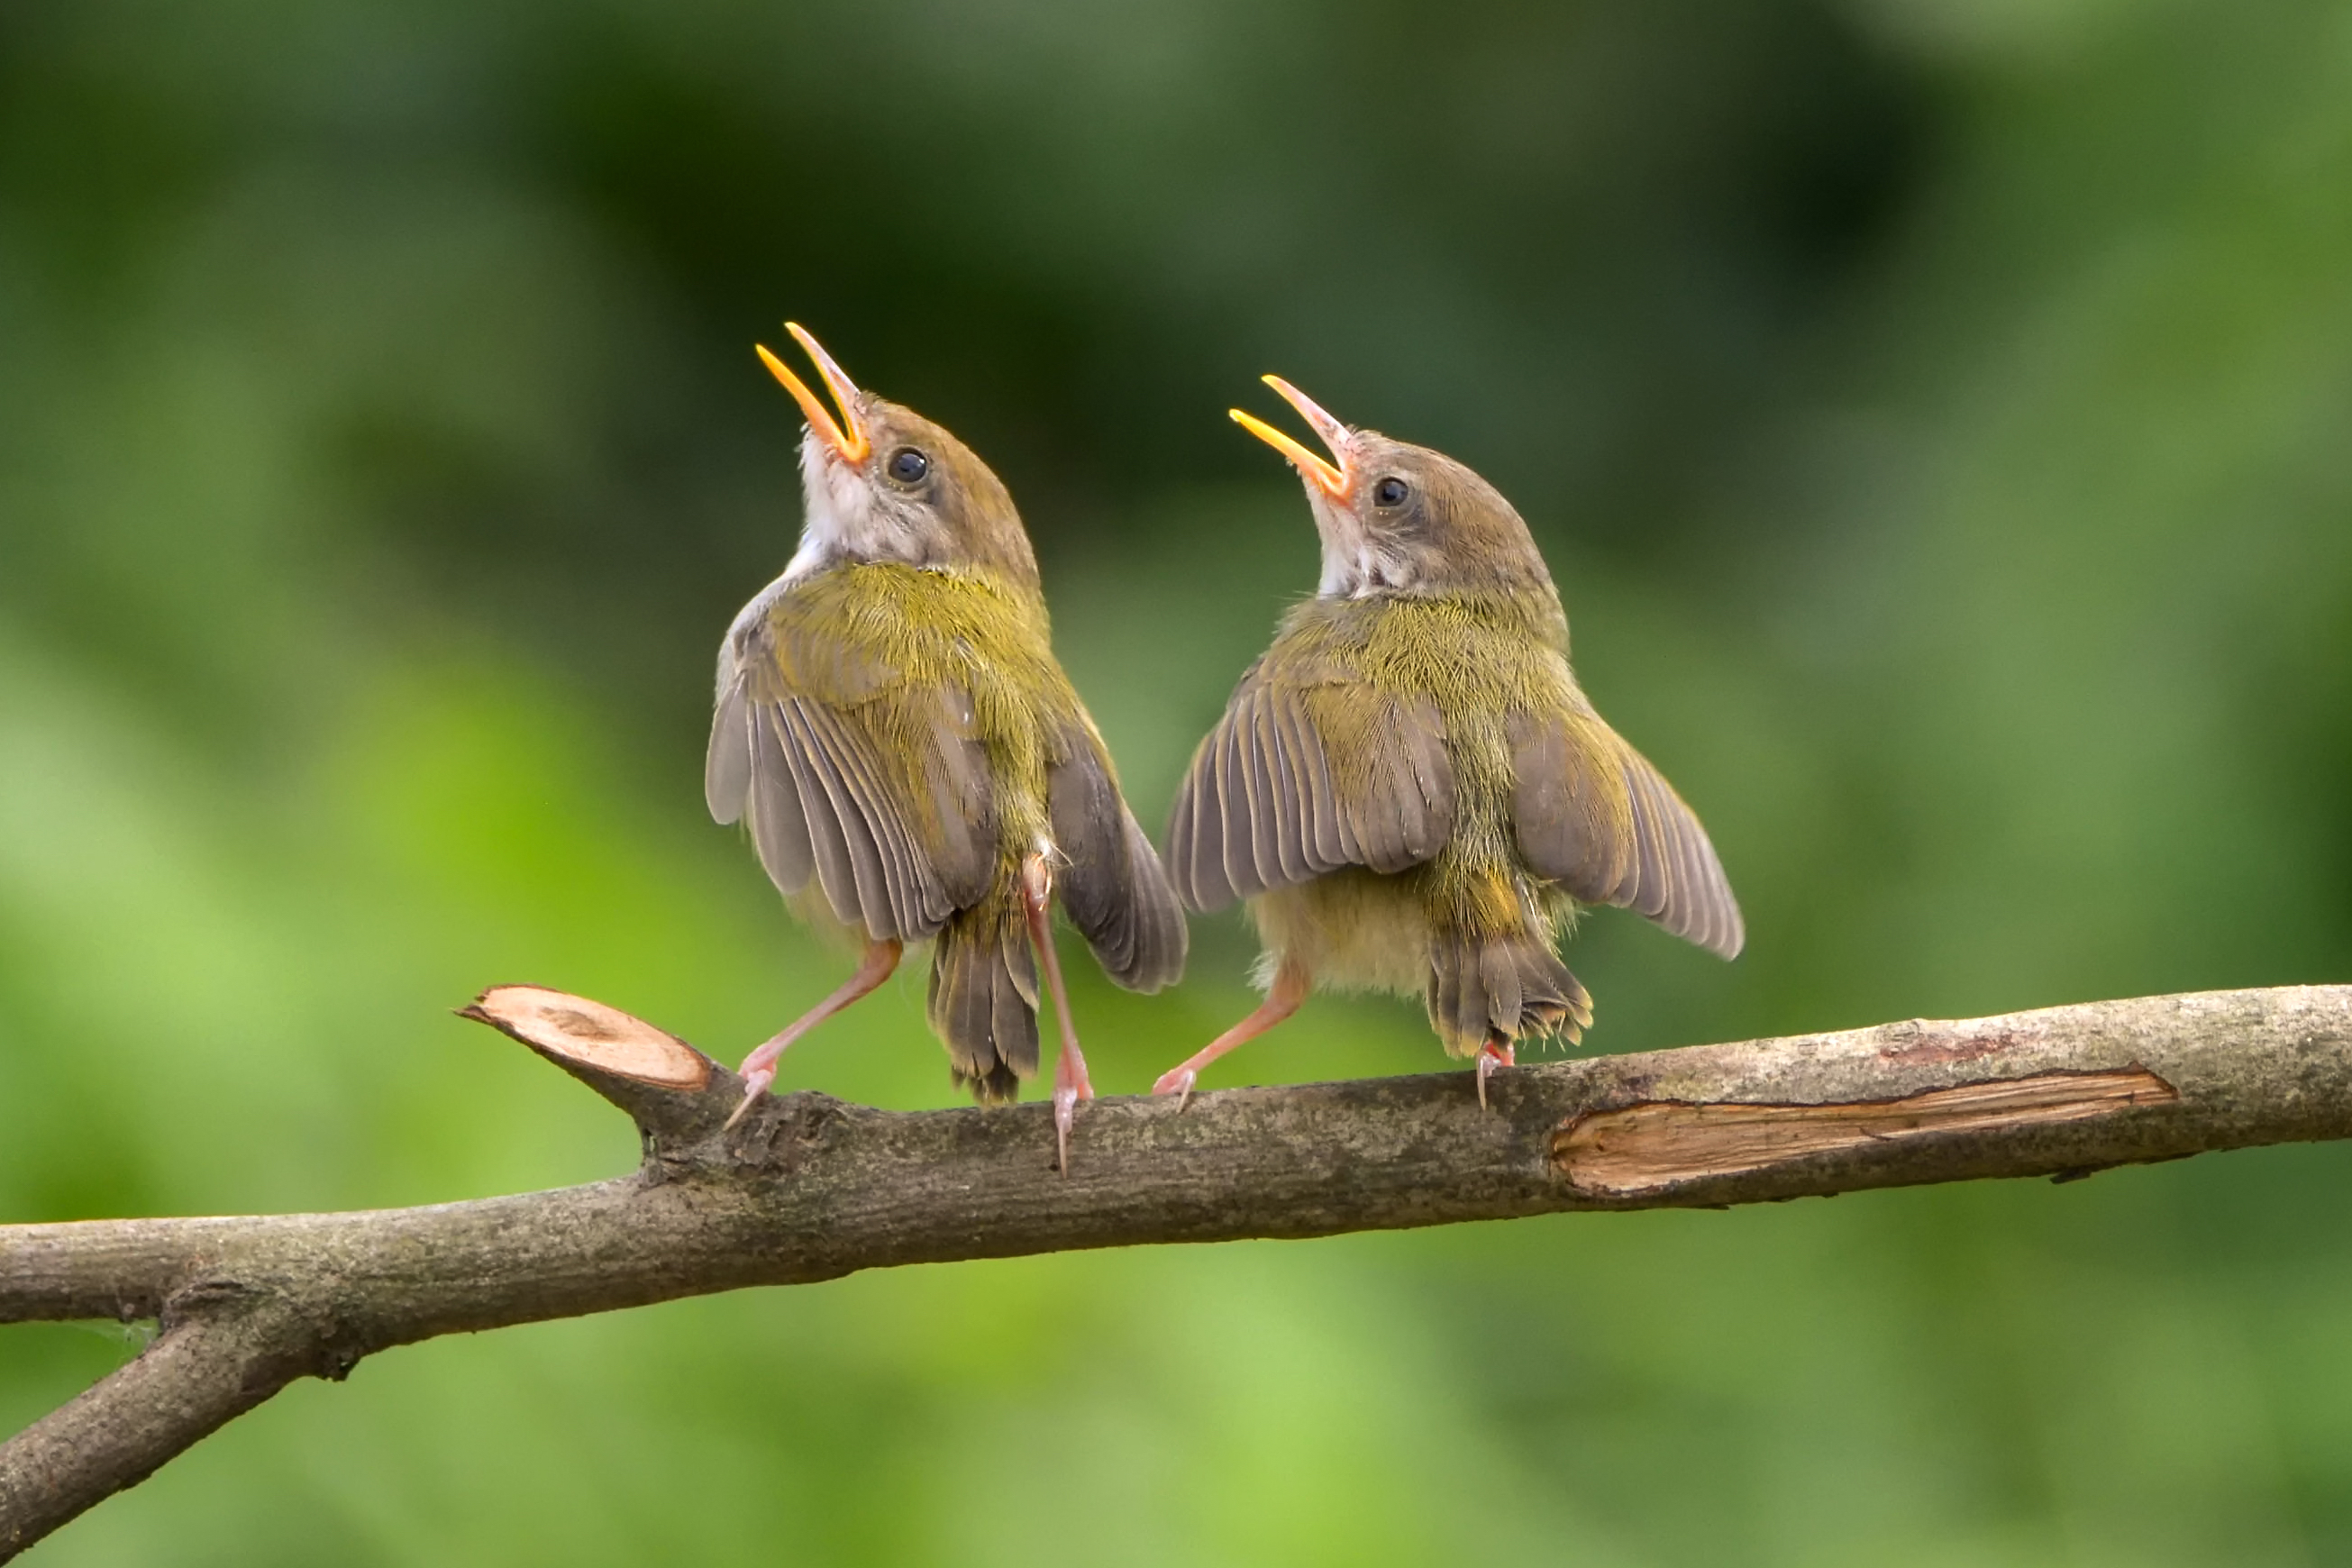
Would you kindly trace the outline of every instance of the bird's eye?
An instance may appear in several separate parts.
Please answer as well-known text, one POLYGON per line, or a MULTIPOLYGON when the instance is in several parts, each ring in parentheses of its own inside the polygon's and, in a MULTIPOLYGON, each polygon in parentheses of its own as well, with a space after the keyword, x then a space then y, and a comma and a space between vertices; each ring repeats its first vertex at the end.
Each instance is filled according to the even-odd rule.
POLYGON ((1410 492, 1407 483, 1400 478, 1391 476, 1381 479, 1375 486, 1373 495, 1377 505, 1385 508, 1392 508, 1402 503, 1410 492))
POLYGON ((919 481, 927 475, 929 466, 928 458, 919 451, 912 447, 902 447, 893 454, 888 461, 887 469, 890 478, 902 484, 911 485, 919 481))

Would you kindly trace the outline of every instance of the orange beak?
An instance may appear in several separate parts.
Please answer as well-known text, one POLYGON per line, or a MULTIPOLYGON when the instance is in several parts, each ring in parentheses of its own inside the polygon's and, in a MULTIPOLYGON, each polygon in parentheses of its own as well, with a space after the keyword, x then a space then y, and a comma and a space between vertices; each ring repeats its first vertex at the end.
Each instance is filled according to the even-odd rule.
POLYGON ((1335 501, 1344 502, 1351 490, 1354 478, 1351 458, 1355 437, 1351 430, 1278 375, 1268 374, 1261 378, 1305 417, 1338 461, 1336 465, 1310 451, 1294 438, 1241 409, 1229 410, 1232 418, 1285 456, 1300 472, 1335 501))
POLYGON ((859 389, 812 335, 797 323, 787 321, 786 330, 808 353, 840 408, 841 417, 838 425, 821 399, 764 345, 754 345, 767 368, 801 405, 810 428, 818 434, 842 459, 853 465, 863 462, 870 449, 867 435, 857 416, 859 389))

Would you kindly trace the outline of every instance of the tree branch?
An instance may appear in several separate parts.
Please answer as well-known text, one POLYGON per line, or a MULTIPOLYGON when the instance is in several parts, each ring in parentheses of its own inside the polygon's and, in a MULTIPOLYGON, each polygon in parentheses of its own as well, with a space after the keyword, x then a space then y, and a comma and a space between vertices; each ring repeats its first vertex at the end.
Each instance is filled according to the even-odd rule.
POLYGON ((736 1129, 722 1130, 741 1082, 678 1039, 597 1003, 530 987, 499 987, 465 1011, 529 1046, 628 1113, 639 1126, 645 1159, 634 1175, 567 1189, 409 1209, 321 1215, 99 1221, 0 1227, 0 1321, 159 1318, 161 1333, 136 1360, 0 1447, 0 1560, 23 1548, 304 1374, 339 1378, 371 1352, 431 1337, 757 1285, 804 1283, 877 1267, 1125 1245, 1316 1236, 1573 1210, 1718 1205, 1991 1176, 2059 1176, 2221 1149, 2352 1136, 2352 987, 2332 985, 2101 1002, 1959 1023, 1931 1022, 1525 1067, 1496 1075, 1483 1112, 1467 1072, 1198 1094, 1184 1110, 1161 1099, 1102 1100, 1081 1110, 1067 1178, 1057 1173, 1047 1105, 889 1113, 806 1092, 764 1100, 736 1129))

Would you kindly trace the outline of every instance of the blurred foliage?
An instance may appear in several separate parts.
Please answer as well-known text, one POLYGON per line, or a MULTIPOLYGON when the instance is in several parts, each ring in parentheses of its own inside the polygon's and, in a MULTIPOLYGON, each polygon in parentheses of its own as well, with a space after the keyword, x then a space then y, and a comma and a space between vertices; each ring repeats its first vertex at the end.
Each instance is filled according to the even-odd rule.
MULTIPOLYGON (((487 983, 524 978, 596 994, 731 1057, 836 980, 698 795, 709 656, 728 618, 791 550, 793 413, 748 352, 787 313, 812 324, 860 378, 955 426, 1006 477, 1036 535, 1065 658, 1152 819, 1192 745, 1314 561, 1296 484, 1221 416, 1277 368, 1345 416, 1454 451, 1522 503, 1557 567, 1590 689, 1705 812, 1749 911, 1750 952, 1725 967, 1618 913, 1593 916, 1570 956, 1599 1000, 1601 1051, 2159 991, 2352 976, 2352 9, 2090 0, 1850 0, 1844 5, 853 3, 30 3, 0 9, 0 1217, 21 1219, 416 1203, 575 1181, 626 1168, 633 1141, 608 1110, 448 1009, 487 983)), ((1983 1185, 1719 1215, 1662 1215, 911 1270, 428 1344, 292 1391, 37 1550, 40 1563, 840 1562, 2293 1564, 2352 1556, 2352 1220, 2328 1195, 2352 1154, 2328 1147, 2220 1157, 2064 1186, 1983 1185)), ((1241 931, 1202 921, 1192 980, 1152 1001, 1080 985, 1098 1083, 1129 1093, 1247 1005, 1241 931)), ((913 979, 823 1030, 787 1058, 784 1081, 902 1107, 950 1099, 913 979)), ((1219 1072, 1231 1083, 1439 1067, 1413 1007, 1328 1000, 1219 1072)), ((66 1325, 0 1333, 0 1427, 28 1421, 136 1350, 127 1331, 66 1325)))

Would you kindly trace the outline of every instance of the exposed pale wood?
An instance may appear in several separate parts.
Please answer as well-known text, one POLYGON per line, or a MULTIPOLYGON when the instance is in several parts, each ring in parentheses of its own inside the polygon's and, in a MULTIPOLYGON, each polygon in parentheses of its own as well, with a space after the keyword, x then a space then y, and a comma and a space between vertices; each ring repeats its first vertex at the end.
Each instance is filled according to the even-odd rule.
POLYGON ((593 1071, 665 1089, 697 1091, 709 1081, 712 1062, 675 1037, 602 1002, 531 985, 511 984, 488 988, 459 1015, 489 1025, 547 1055, 593 1071))
POLYGON ((431 1337, 761 1284, 803 1283, 874 1267, 1138 1244, 1322 1235, 1561 1211, 1727 1205, 1986 1176, 2061 1175, 2221 1149, 2352 1136, 2352 986, 2157 997, 1523 1067, 1496 1074, 1482 1112, 1470 1072, 1196 1094, 1190 1102, 1108 1098, 1081 1110, 1067 1179, 1057 1176, 1046 1104, 891 1114, 808 1093, 761 1100, 736 1130, 723 1131, 741 1080, 663 1032, 579 997, 488 994, 474 1009, 631 1114, 644 1153, 634 1174, 578 1187, 398 1211, 0 1226, 0 1321, 158 1317, 163 1332, 136 1361, 0 1447, 0 1558, 20 1549, 300 1375, 338 1376, 369 1353, 431 1337))
POLYGON ((2000 1131, 2090 1120, 2141 1106, 2174 1103, 2179 1097, 2162 1079, 2142 1068, 2117 1072, 2055 1073, 1971 1083, 1885 1100, 1806 1104, 1654 1101, 1572 1118, 1554 1142, 1554 1159, 1571 1184, 1586 1191, 1621 1195, 1666 1189, 1681 1183, 1767 1169, 1774 1165, 1923 1135, 2000 1131))

